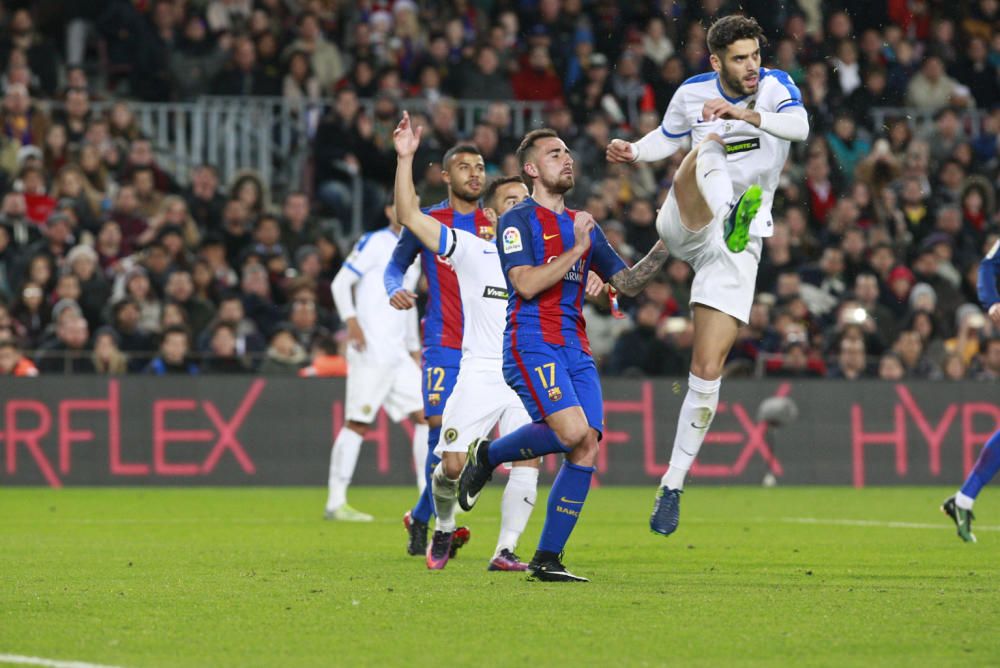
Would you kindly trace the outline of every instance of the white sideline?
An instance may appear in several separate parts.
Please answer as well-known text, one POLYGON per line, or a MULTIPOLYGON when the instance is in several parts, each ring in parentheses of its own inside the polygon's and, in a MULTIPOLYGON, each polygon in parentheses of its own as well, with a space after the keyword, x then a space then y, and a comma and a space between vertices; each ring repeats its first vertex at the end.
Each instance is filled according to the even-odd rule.
MULTIPOLYGON (((847 526, 904 529, 929 529, 933 530, 948 529, 954 529, 953 525, 949 520, 938 523, 920 523, 893 521, 860 520, 844 519, 829 519, 805 517, 785 517, 778 520, 785 523, 847 526)), ((988 526, 976 525, 973 530, 992 532, 1000 531, 1000 526, 988 526)), ((766 518, 757 518, 761 522, 768 522, 773 521, 766 518)))
POLYGON ((52 668, 116 668, 113 666, 75 661, 67 661, 50 659, 38 657, 9 654, 0 654, 0 663, 41 666, 52 668))

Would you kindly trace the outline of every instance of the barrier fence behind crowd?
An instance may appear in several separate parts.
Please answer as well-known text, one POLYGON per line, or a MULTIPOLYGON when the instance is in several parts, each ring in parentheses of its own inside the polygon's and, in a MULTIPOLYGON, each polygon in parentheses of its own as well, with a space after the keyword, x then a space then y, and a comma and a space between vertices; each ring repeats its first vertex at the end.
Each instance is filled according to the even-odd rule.
MULTIPOLYGON (((915 133, 930 132, 933 128, 936 116, 939 112, 935 110, 889 107, 876 107, 871 110, 873 125, 876 133, 882 133, 886 131, 889 123, 898 119, 906 119, 915 133)), ((958 111, 960 123, 965 133, 970 139, 974 139, 984 132, 984 122, 990 111, 977 108, 971 108, 958 111)))
MULTIPOLYGON (((291 190, 311 190, 309 163, 316 128, 329 109, 330 100, 304 101, 273 97, 243 97, 205 96, 191 102, 152 103, 131 101, 127 103, 134 115, 142 133, 152 141, 159 165, 171 173, 181 185, 188 185, 190 167, 207 162, 217 167, 223 184, 229 184, 241 170, 255 170, 278 197, 291 190)), ((511 131, 516 137, 542 124, 543 105, 539 102, 506 101, 511 110, 511 131)), ((480 100, 456 100, 458 130, 464 135, 470 134, 476 122, 482 118, 492 102, 480 100)), ((353 173, 352 178, 352 217, 345 235, 351 239, 359 237, 363 228, 360 200, 362 174, 353 173)), ((427 99, 400 99, 399 108, 428 114, 433 106, 427 99)), ((106 113, 120 101, 95 100, 90 103, 94 113, 106 113)), ((362 99, 361 105, 369 114, 374 106, 374 99, 362 99)), ((49 111, 63 107, 60 102, 42 103, 43 108, 49 111)))

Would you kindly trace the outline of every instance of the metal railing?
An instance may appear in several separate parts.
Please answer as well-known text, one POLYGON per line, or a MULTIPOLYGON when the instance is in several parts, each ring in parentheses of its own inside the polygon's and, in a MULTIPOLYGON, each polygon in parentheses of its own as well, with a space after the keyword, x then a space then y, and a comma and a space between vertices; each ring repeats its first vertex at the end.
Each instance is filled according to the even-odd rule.
MULTIPOLYGON (((901 118, 906 119, 915 133, 930 132, 934 126, 934 117, 939 111, 902 107, 875 107, 871 111, 874 126, 878 132, 885 128, 890 121, 901 118)), ((959 119, 967 137, 975 138, 983 133, 983 125, 985 118, 990 114, 986 111, 978 108, 958 110, 959 119)))
MULTIPOLYGON (((279 189, 283 186, 301 187, 304 173, 302 162, 309 154, 316 127, 328 108, 329 100, 305 101, 276 97, 204 96, 195 101, 158 103, 126 101, 143 133, 154 142, 155 150, 167 169, 174 168, 178 180, 185 184, 189 167, 206 161, 219 168, 223 181, 227 182, 241 169, 257 170, 268 183, 279 189), (280 166, 289 168, 288 172, 279 171, 280 166)), ((537 102, 508 101, 511 112, 511 132, 517 136, 542 123, 544 104, 537 102)), ((484 117, 491 102, 480 100, 458 100, 458 129, 461 134, 470 134, 475 124, 484 117)), ((434 105, 424 98, 399 100, 399 109, 429 113, 434 105)), ((92 110, 98 114, 108 112, 119 100, 96 100, 90 103, 92 110)), ((374 106, 374 99, 362 99, 361 106, 369 114, 374 106)), ((61 103, 51 102, 43 106, 50 110, 61 107, 61 103)))
MULTIPOLYGON (((173 174, 180 185, 187 185, 190 168, 201 163, 210 163, 218 169, 222 183, 230 183, 241 170, 255 170, 277 197, 293 189, 311 190, 309 163, 316 127, 329 108, 330 100, 290 100, 280 97, 250 97, 204 96, 194 101, 159 103, 125 101, 135 117, 141 132, 153 142, 158 163, 173 174)), ((511 111, 511 131, 516 137, 542 124, 544 104, 539 102, 506 101, 511 111)), ((458 132, 467 137, 493 102, 481 100, 456 100, 458 132)), ((353 202, 349 236, 359 236, 362 227, 360 199, 362 175, 353 174, 351 187, 353 202)), ((434 105, 425 98, 399 100, 398 108, 417 112, 430 113, 434 105)), ((94 113, 101 114, 109 111, 120 100, 95 100, 90 103, 94 113)), ((63 107, 59 101, 40 102, 47 111, 63 107)), ((369 114, 374 106, 374 100, 364 98, 360 104, 369 114)))

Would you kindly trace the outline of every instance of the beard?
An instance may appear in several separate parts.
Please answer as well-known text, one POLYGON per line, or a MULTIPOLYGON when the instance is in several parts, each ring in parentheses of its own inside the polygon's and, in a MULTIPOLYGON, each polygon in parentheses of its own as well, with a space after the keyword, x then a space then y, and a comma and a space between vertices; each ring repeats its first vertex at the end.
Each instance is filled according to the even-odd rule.
POLYGON ((572 174, 567 175, 559 174, 555 178, 550 179, 543 176, 540 180, 545 189, 551 193, 560 195, 564 194, 573 188, 575 184, 575 176, 572 174))
POLYGON ((728 89, 738 92, 740 96, 746 96, 755 93, 760 83, 759 77, 756 85, 751 89, 747 88, 743 81, 741 76, 732 76, 724 70, 720 75, 728 89))
POLYGON ((460 185, 452 183, 451 194, 456 198, 469 203, 477 203, 481 194, 481 188, 478 192, 473 190, 464 184, 460 185))

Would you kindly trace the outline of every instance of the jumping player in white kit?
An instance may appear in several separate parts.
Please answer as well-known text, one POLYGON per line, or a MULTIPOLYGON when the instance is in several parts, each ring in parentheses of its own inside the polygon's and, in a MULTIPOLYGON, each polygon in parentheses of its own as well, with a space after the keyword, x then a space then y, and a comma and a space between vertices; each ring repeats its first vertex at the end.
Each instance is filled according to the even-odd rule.
MULTIPOLYGON (((428 430, 423 415, 420 369, 412 354, 421 350, 415 311, 400 311, 391 307, 383 285, 383 273, 396 245, 401 228, 395 219, 394 209, 391 203, 385 210, 391 225, 362 236, 334 279, 331 287, 337 310, 347 326, 349 342, 347 353, 348 370, 345 407, 345 424, 337 435, 332 449, 329 476, 329 493, 324 517, 331 520, 363 522, 372 521, 372 516, 348 506, 346 494, 356 466, 362 441, 380 409, 384 408, 391 419, 397 422, 408 416, 416 425, 413 436, 413 453, 418 472, 422 470, 426 454, 428 430)), ((414 265, 406 275, 406 286, 411 290, 416 287, 420 272, 419 265, 414 265)), ((423 480, 423 475, 418 473, 418 486, 423 480)))
POLYGON ((677 151, 689 135, 694 149, 684 158, 657 219, 657 230, 672 255, 689 263, 695 272, 691 300, 695 336, 688 390, 680 411, 670 465, 661 482, 650 523, 651 530, 666 537, 676 530, 679 520, 679 501, 686 475, 693 464, 717 409, 723 367, 742 323, 748 322, 763 238, 772 235, 771 205, 791 141, 804 141, 810 131, 800 92, 786 72, 761 67, 760 45, 765 42, 761 28, 753 18, 735 15, 719 19, 710 29, 707 37, 713 72, 691 77, 680 86, 669 104, 660 127, 634 143, 614 139, 606 149, 609 162, 660 161, 677 151))
MULTIPOLYGON (((444 568, 449 559, 455 524, 457 479, 463 466, 469 442, 488 436, 498 424, 501 433, 507 433, 532 421, 518 396, 505 383, 502 372, 503 333, 506 322, 507 290, 494 239, 481 226, 479 235, 444 225, 435 218, 421 212, 413 182, 413 157, 419 145, 421 128, 413 129, 406 111, 393 136, 397 157, 395 196, 399 221, 427 247, 452 264, 457 276, 465 321, 459 374, 453 391, 445 406, 442 424, 442 436, 434 452, 442 458, 432 474, 433 495, 437 516, 435 531, 426 554, 427 568, 436 570, 444 568)), ((500 539, 488 570, 523 571, 528 567, 514 553, 517 542, 527 523, 537 494, 538 458, 514 466, 501 505, 502 524, 500 539)), ((509 181, 487 193, 486 204, 496 207, 500 213, 529 196, 524 182, 509 181)), ((486 209, 487 218, 495 225, 498 211, 486 209)))

